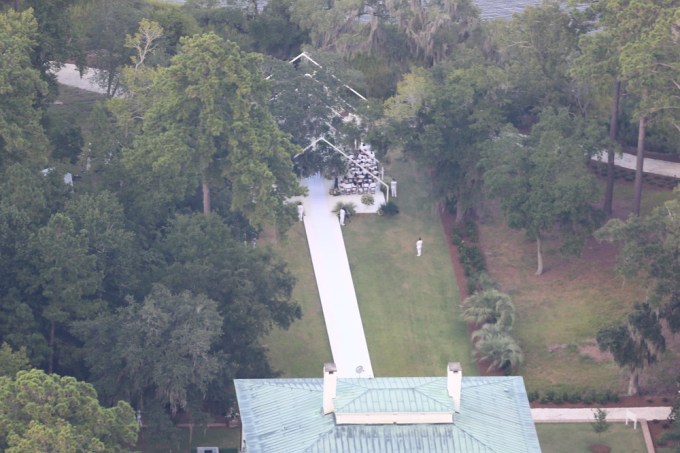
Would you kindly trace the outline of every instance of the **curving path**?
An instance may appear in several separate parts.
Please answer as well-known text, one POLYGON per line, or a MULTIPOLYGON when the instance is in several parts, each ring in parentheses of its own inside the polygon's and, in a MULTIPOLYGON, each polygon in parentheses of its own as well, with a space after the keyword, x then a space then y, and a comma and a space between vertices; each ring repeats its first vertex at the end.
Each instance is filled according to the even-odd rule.
MULTIPOLYGON (((680 179, 680 163, 658 160, 649 158, 645 158, 643 162, 643 172, 657 175, 676 178, 680 179)), ((636 156, 625 153, 619 154, 617 153, 615 157, 615 165, 618 167, 634 170, 636 169, 636 156)), ((607 162, 607 156, 605 151, 599 156, 592 159, 605 163, 607 162)))

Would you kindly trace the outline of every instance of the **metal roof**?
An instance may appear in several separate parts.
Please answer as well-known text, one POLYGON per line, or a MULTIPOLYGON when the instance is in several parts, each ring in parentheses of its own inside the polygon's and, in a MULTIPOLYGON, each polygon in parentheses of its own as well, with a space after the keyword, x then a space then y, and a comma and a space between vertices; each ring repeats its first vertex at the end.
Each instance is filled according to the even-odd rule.
MULTIPOLYGON (((334 414, 322 415, 323 379, 240 379, 235 382, 247 452, 281 453, 392 452, 398 453, 437 452, 474 453, 541 453, 522 377, 463 377, 462 384, 460 413, 454 414, 454 424, 366 425, 336 425, 334 414)), ((451 401, 447 394, 446 376, 422 378, 400 378, 338 379, 335 405, 338 412, 422 411, 453 411, 451 401)))

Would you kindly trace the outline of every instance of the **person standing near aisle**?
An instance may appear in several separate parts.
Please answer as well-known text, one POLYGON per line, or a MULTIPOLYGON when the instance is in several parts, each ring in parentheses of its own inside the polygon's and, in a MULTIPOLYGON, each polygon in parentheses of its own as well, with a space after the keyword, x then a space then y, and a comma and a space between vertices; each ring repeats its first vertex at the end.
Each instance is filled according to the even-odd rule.
POLYGON ((301 202, 297 205, 297 210, 299 221, 303 222, 304 212, 304 208, 301 202))
POLYGON ((416 243, 417 256, 420 257, 422 253, 422 248, 423 242, 421 238, 419 237, 416 243))

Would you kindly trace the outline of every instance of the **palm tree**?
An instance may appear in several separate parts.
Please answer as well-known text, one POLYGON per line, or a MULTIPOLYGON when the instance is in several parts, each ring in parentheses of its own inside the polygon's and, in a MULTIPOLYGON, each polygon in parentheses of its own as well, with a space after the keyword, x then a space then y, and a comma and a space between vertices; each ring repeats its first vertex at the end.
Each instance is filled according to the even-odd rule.
POLYGON ((515 307, 508 295, 494 289, 490 289, 474 294, 465 299, 463 303, 463 317, 466 321, 475 323, 476 324, 497 323, 507 330, 511 329, 515 318, 515 307))
POLYGON ((524 362, 524 356, 522 350, 513 338, 506 334, 500 334, 481 339, 475 344, 475 348, 481 360, 488 360, 489 364, 488 371, 499 370, 509 372, 524 362))

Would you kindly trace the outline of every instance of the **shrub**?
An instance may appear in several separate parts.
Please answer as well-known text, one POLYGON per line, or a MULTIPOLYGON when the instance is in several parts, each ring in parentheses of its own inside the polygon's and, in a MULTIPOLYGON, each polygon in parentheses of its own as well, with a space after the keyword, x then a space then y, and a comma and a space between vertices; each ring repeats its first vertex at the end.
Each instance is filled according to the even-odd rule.
POLYGON ((528 392, 527 397, 528 395, 528 400, 531 402, 538 400, 540 395, 539 396, 539 392, 534 390, 535 391, 532 391, 528 392))
POLYGON ((478 290, 476 278, 472 277, 468 277, 467 280, 467 286, 466 284, 467 289, 467 293, 470 295, 474 294, 478 290))
POLYGON ((361 203, 367 206, 371 206, 373 205, 375 201, 373 195, 369 194, 363 194, 361 197, 361 203))
POLYGON ((555 398, 556 392, 553 390, 547 390, 545 396, 548 401, 549 402, 553 402, 555 398))
POLYGON ((485 266, 484 257, 480 249, 474 246, 461 246, 459 249, 459 255, 461 263, 464 268, 466 276, 469 276, 486 270, 485 266))
POLYGON ((583 403, 586 404, 592 404, 594 400, 595 395, 593 391, 589 390, 584 392, 582 398, 583 403))
POLYGON ((478 229, 476 224, 473 220, 467 219, 464 223, 464 227, 465 235, 468 240, 473 243, 477 243, 479 238, 478 235, 478 229))
POLYGON ((391 201, 386 202, 388 203, 383 203, 380 207, 378 213, 382 215, 386 215, 391 216, 395 215, 399 213, 399 209, 397 205, 393 202, 391 201))
POLYGON ((607 390, 606 392, 606 396, 607 402, 618 402, 620 398, 619 399, 619 395, 614 391, 612 390, 607 390))
POLYGON ((610 401, 609 400, 608 392, 604 392, 598 393, 600 392, 595 392, 594 397, 593 399, 595 403, 600 404, 605 404, 610 401))
POLYGON ((574 391, 569 394, 569 397, 567 401, 568 401, 571 403, 577 403, 581 402, 581 393, 578 391, 574 391))
POLYGON ((452 243, 457 246, 461 246, 463 239, 460 233, 456 227, 454 226, 452 230, 451 237, 452 243))
POLYGON ((348 216, 352 216, 356 214, 356 205, 352 202, 337 202, 332 212, 337 214, 338 212, 339 214, 340 209, 344 208, 348 216))

